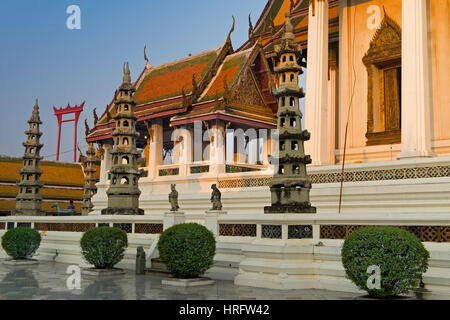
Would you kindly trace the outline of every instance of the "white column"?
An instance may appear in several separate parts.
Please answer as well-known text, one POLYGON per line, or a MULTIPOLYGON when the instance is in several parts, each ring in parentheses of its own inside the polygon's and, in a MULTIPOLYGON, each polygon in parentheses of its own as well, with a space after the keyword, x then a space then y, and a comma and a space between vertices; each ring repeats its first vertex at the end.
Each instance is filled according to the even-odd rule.
POLYGON ((336 133, 335 135, 336 127, 336 115, 338 96, 338 88, 337 84, 338 80, 338 73, 336 55, 329 50, 330 55, 329 66, 328 94, 328 99, 329 115, 327 121, 329 141, 328 147, 328 158, 330 162, 329 164, 335 164, 335 149, 337 148, 336 141, 336 133))
POLYGON ((328 4, 328 0, 312 0, 309 6, 307 57, 306 86, 305 127, 311 134, 311 139, 305 143, 305 153, 311 155, 312 160, 312 164, 317 166, 331 164, 329 149, 331 148, 329 138, 328 118, 330 114, 328 103, 328 4))
POLYGON ((431 81, 429 66, 428 42, 427 7, 427 0, 402 0, 402 107, 401 118, 402 124, 401 138, 402 140, 402 151, 396 158, 432 157, 433 155, 431 148, 431 117, 430 113, 431 105, 431 89, 430 85, 431 81))
POLYGON ((248 163, 251 164, 257 164, 258 158, 258 139, 257 132, 254 128, 250 128, 246 130, 246 136, 247 136, 249 140, 248 147, 248 163))
POLYGON ((178 130, 177 136, 179 140, 177 144, 177 149, 178 155, 176 159, 176 163, 178 163, 180 172, 179 173, 180 176, 185 176, 190 174, 190 165, 192 162, 192 156, 193 136, 189 130, 185 125, 176 130, 178 130))
MULTIPOLYGON (((271 152, 269 135, 268 134, 269 130, 267 129, 260 129, 259 132, 259 140, 261 144, 259 147, 262 148, 262 159, 259 160, 261 160, 263 165, 269 165, 268 156, 271 152)), ((258 153, 259 155, 259 150, 258 153)))
POLYGON ((100 179, 99 183, 101 184, 105 184, 108 180, 108 174, 112 164, 112 159, 110 151, 111 151, 111 146, 109 145, 103 145, 102 147, 104 151, 103 158, 101 161, 100 174, 100 179))
POLYGON ((224 125, 222 121, 218 120, 211 124, 210 135, 210 173, 215 173, 217 174, 225 172, 225 134, 224 125))
POLYGON ((149 177, 152 179, 158 177, 157 166, 162 165, 163 163, 163 132, 162 119, 157 119, 152 121, 151 125, 150 134, 150 139, 149 162, 149 177))

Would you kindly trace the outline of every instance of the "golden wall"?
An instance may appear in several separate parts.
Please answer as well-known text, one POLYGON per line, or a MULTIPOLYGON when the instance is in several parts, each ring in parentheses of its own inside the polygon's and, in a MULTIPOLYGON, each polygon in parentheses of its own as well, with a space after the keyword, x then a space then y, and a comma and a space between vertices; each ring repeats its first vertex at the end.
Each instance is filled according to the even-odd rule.
MULTIPOLYGON (((382 22, 385 13, 401 27, 402 21, 401 0, 340 0, 339 84, 338 131, 337 147, 342 151, 344 143, 345 129, 350 102, 352 101, 347 139, 347 159, 352 163, 371 161, 394 160, 396 155, 400 150, 400 144, 370 146, 366 146, 366 139, 368 111, 368 76, 366 67, 362 61, 377 30, 377 25, 382 22)), ((450 0, 431 0, 429 11, 430 66, 432 81, 432 135, 434 151, 439 155, 450 155, 450 101, 450 46, 450 0)))

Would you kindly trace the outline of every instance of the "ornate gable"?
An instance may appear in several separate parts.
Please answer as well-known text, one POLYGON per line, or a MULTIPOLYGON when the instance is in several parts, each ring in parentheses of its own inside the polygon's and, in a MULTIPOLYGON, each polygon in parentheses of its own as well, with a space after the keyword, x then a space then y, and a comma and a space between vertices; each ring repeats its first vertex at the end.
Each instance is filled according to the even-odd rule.
POLYGON ((245 75, 241 80, 233 95, 233 97, 230 102, 234 105, 251 106, 264 106, 265 103, 258 89, 257 85, 254 80, 250 69, 248 69, 245 75))
POLYGON ((388 57, 396 56, 401 53, 401 29, 399 25, 385 13, 384 18, 379 28, 374 35, 370 43, 370 47, 363 59, 363 62, 366 64, 378 59, 384 59, 388 57))

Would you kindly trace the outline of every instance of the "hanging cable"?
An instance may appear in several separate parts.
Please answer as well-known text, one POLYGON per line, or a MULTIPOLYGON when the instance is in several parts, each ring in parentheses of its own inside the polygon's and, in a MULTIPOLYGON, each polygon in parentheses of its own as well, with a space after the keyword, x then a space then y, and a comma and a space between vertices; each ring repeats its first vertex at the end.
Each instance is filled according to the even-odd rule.
MULTIPOLYGON (((60 154, 64 154, 69 153, 74 151, 73 147, 72 149, 62 152, 60 152, 60 154)), ((43 158, 47 158, 56 156, 58 154, 54 153, 56 154, 47 155, 43 156, 43 158)), ((88 147, 88 145, 83 145, 85 146, 80 147, 80 149, 84 149, 88 147)))
MULTIPOLYGON (((355 90, 356 82, 356 73, 354 60, 355 56, 355 52, 356 20, 356 11, 357 9, 355 5, 353 19, 353 29, 352 52, 352 65, 353 79, 354 77, 352 88, 351 96, 349 104, 347 117, 345 130, 344 141, 343 155, 342 162, 341 181, 340 185, 339 204, 338 214, 341 213, 343 186, 345 170, 345 164, 346 150, 348 130, 349 120, 351 109, 353 102, 355 90)), ((350 4, 350 0, 347 0, 347 6, 351 5, 350 4)))

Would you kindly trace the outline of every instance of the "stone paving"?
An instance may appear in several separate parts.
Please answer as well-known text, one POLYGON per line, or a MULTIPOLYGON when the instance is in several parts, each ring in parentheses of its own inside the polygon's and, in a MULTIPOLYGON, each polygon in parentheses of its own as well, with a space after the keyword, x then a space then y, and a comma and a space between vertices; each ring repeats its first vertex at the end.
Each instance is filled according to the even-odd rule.
POLYGON ((275 290, 255 288, 234 285, 232 281, 216 281, 215 285, 193 288, 180 288, 161 285, 162 275, 153 274, 135 275, 133 271, 129 270, 123 275, 101 278, 85 275, 81 275, 81 289, 68 290, 66 283, 69 274, 66 274, 68 264, 41 261, 38 265, 28 266, 11 266, 5 265, 0 260, 0 300, 36 300, 126 300, 273 300, 277 299, 296 300, 314 300, 359 299, 363 298, 359 294, 321 290, 275 290))

